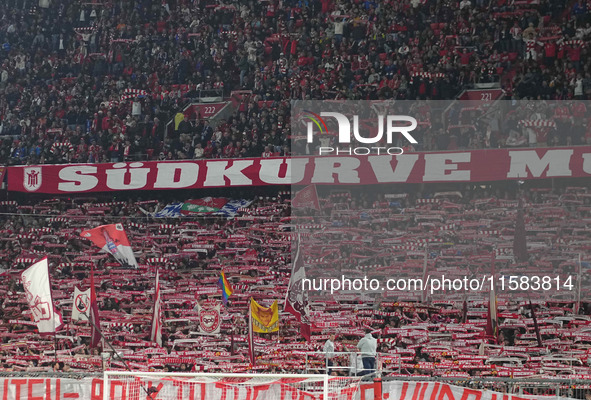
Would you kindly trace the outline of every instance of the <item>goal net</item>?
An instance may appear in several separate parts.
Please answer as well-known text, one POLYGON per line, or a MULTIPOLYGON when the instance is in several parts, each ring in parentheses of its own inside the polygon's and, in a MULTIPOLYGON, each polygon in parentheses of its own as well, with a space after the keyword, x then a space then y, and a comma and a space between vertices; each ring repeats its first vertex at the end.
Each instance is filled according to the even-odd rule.
POLYGON ((358 396, 361 377, 334 377, 326 375, 292 374, 200 373, 185 373, 104 371, 103 400, 255 400, 355 400, 358 396))

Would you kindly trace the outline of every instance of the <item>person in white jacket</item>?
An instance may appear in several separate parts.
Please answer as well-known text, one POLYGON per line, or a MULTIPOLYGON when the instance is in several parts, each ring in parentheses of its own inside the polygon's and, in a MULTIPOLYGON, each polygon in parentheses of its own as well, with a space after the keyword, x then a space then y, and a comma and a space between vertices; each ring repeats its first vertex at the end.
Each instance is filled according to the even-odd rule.
POLYGON ((361 353, 363 366, 364 370, 362 374, 366 374, 370 373, 375 372, 375 366, 377 351, 377 340, 372 335, 370 330, 367 330, 365 336, 358 342, 357 347, 361 353))
POLYGON ((335 344, 334 342, 336 338, 334 334, 331 334, 327 340, 324 345, 323 350, 325 354, 326 362, 327 373, 329 376, 332 372, 332 371, 331 367, 334 365, 332 360, 334 357, 335 348, 335 344))

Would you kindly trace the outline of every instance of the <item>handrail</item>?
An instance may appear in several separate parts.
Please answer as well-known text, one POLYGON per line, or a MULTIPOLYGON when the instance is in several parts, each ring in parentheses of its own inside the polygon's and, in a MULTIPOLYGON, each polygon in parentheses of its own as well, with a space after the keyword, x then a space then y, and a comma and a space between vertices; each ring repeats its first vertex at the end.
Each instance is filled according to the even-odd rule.
POLYGON ((332 352, 331 360, 333 360, 344 356, 351 357, 351 355, 356 355, 351 366, 351 358, 349 361, 349 366, 344 366, 338 365, 328 366, 328 361, 329 359, 326 352, 320 351, 311 351, 307 352, 302 352, 305 356, 305 372, 312 371, 347 370, 349 375, 355 375, 359 376, 364 375, 373 374, 381 375, 382 372, 400 372, 400 363, 398 363, 398 368, 396 371, 388 369, 384 370, 382 367, 382 356, 392 357, 394 355, 387 353, 376 353, 375 360, 375 369, 371 370, 366 370, 358 364, 358 357, 366 353, 349 351, 341 352, 332 352), (310 357, 324 358, 324 366, 321 368, 310 366, 310 357), (359 371, 364 372, 360 375, 359 371))

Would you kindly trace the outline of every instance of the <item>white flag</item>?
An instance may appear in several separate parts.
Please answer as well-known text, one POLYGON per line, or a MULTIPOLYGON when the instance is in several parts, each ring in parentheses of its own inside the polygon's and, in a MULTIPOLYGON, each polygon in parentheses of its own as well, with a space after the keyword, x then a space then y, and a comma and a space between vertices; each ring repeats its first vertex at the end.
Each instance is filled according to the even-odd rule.
POLYGON ((198 312, 199 316, 199 322, 200 332, 209 335, 216 335, 220 333, 221 321, 221 305, 219 302, 211 303, 207 302, 202 305, 197 305, 198 312))
POLYGON ((61 328, 63 324, 61 315, 54 307, 51 294, 49 279, 47 258, 44 258, 31 266, 21 274, 21 279, 25 292, 27 301, 31 309, 33 318, 38 327, 39 333, 54 333, 61 328))
POLYGON ((90 288, 84 291, 79 290, 76 286, 74 293, 73 303, 72 308, 72 321, 88 321, 88 317, 90 309, 90 288))

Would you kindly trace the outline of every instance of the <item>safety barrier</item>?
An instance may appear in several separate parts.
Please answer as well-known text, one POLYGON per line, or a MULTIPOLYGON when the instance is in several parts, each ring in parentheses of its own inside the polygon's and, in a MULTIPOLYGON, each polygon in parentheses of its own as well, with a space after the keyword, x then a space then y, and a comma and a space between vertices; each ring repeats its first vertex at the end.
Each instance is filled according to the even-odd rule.
MULTIPOLYGON (((413 376, 384 376, 380 378, 372 374, 363 377, 360 387, 362 399, 371 400, 393 399, 406 400, 442 399, 447 400, 475 399, 486 400, 504 400, 543 399, 547 400, 570 399, 585 399, 591 397, 591 379, 573 379, 558 377, 542 378, 538 377, 524 378, 488 378, 472 377, 468 378, 413 376)), ((46 395, 50 398, 76 398, 94 400, 103 400, 103 374, 99 373, 22 372, 5 371, 0 373, 0 393, 4 394, 3 398, 36 399, 46 395)))

